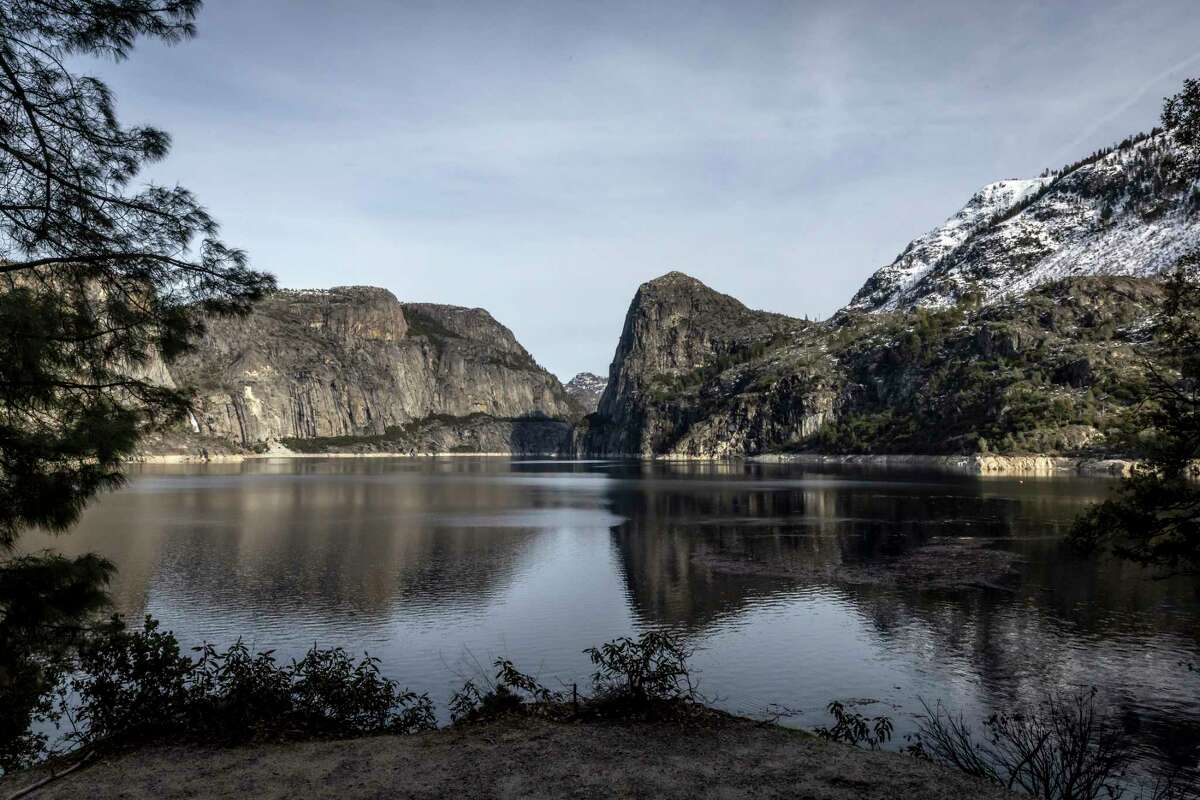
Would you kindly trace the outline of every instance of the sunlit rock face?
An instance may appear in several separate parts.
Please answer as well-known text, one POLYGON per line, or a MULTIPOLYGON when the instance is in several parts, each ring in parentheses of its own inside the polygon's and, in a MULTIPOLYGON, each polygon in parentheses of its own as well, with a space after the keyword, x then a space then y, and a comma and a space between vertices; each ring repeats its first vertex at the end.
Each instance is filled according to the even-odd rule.
POLYGON ((211 319, 197 350, 169 366, 171 377, 177 385, 193 387, 197 393, 196 423, 202 435, 230 440, 246 446, 277 439, 310 439, 320 437, 370 437, 438 419, 448 422, 487 416, 503 420, 570 417, 573 406, 558 380, 539 366, 508 330, 482 309, 399 302, 389 291, 370 287, 340 287, 325 291, 280 291, 265 300, 247 317, 211 319))

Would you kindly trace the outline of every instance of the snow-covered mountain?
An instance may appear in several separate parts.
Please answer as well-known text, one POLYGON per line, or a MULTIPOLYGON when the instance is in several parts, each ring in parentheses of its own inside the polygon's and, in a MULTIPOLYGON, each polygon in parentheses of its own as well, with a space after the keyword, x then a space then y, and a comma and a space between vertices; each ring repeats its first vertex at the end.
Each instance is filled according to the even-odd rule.
POLYGON ((944 224, 912 242, 894 262, 878 270, 851 300, 850 309, 876 311, 952 304, 967 293, 979 293, 984 302, 1024 292, 1053 279, 1081 275, 1155 275, 1171 267, 1180 255, 1200 246, 1200 183, 1193 172, 1181 166, 1181 154, 1168 133, 1156 132, 1151 135, 1135 137, 1049 175, 1035 179, 1002 181, 986 186, 944 224))
POLYGON ((563 385, 569 396, 576 400, 583 409, 588 413, 594 412, 608 383, 608 379, 589 372, 581 372, 563 385))

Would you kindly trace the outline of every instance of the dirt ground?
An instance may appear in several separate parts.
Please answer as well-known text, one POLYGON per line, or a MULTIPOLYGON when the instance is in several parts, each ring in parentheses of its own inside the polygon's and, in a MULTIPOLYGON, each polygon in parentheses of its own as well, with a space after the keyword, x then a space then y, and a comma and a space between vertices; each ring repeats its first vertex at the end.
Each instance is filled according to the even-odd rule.
MULTIPOLYGON (((666 723, 563 723, 525 718, 513 718, 412 736, 262 745, 225 749, 160 747, 104 758, 29 795, 37 800, 130 798, 430 798, 780 798, 945 800, 1007 798, 1011 796, 968 778, 898 754, 868 752, 822 741, 806 734, 734 718, 701 727, 666 723)), ((0 781, 0 798, 39 779, 44 773, 26 772, 0 781)))

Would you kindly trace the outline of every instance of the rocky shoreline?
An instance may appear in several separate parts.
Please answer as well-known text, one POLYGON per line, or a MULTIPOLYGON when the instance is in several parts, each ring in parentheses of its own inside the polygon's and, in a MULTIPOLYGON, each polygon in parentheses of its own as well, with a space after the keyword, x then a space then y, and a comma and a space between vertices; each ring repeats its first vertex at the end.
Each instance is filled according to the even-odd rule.
MULTIPOLYGON (((700 462, 743 461, 762 463, 789 463, 810 466, 842 466, 886 470, 926 470, 955 474, 985 476, 1079 476, 1120 477, 1129 475, 1137 462, 1129 459, 1111 458, 1074 458, 1039 455, 1004 456, 994 455, 869 455, 789 454, 766 454, 747 457, 691 457, 661 455, 650 458, 637 455, 611 456, 612 459, 700 462)), ((132 459, 133 463, 154 464, 239 463, 244 461, 322 458, 408 458, 479 457, 498 458, 527 457, 572 460, 576 456, 557 452, 483 451, 479 452, 443 451, 296 452, 278 446, 264 452, 225 452, 143 453, 132 459)))
POLYGON ((1133 460, 1117 458, 1078 458, 1037 455, 831 455, 814 454, 772 454, 751 457, 753 461, 772 463, 792 463, 816 466, 851 466, 888 469, 918 469, 969 475, 1083 476, 1106 476, 1119 477, 1129 475, 1137 463, 1133 460))

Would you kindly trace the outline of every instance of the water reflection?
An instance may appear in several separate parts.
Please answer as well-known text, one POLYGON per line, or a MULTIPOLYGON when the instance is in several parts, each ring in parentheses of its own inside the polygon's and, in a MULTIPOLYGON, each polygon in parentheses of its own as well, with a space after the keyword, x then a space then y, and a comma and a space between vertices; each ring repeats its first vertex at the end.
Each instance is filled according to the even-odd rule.
POLYGON ((128 488, 90 507, 76 533, 53 542, 33 537, 26 545, 102 552, 120 565, 116 603, 127 614, 155 613, 185 641, 245 639, 292 656, 316 642, 370 650, 391 674, 443 701, 462 673, 503 654, 549 678, 586 679, 585 646, 653 625, 684 631, 700 645, 704 687, 734 710, 751 711, 779 702, 808 711, 797 723, 815 725, 825 702, 834 697, 876 699, 889 704, 905 732, 921 697, 942 698, 973 713, 1038 696, 1046 687, 1095 685, 1113 694, 1151 742, 1171 743, 1182 759, 1193 758, 1200 735, 1200 676, 1182 665, 1200 662, 1200 591, 1193 580, 1154 581, 1129 564, 1080 560, 1061 539, 1078 511, 1110 490, 1110 481, 967 479, 940 476, 811 472, 782 465, 527 461, 487 459, 306 459, 144 469, 128 488), (1020 556, 1019 576, 1009 591, 941 591, 832 581, 838 567, 880 563, 944 536, 983 538, 1020 556), (711 557, 798 567, 771 575, 735 574, 712 568, 711 557))

